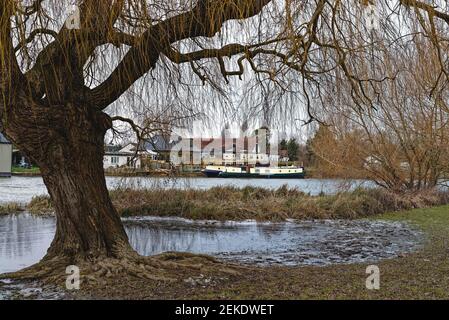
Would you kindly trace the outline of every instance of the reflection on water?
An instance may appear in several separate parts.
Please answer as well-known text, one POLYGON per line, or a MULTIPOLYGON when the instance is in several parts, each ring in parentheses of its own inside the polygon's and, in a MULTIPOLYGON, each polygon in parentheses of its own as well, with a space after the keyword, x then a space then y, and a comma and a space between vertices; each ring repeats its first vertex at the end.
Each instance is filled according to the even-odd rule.
MULTIPOLYGON (((361 185, 369 186, 373 184, 366 181, 356 180, 349 182, 342 180, 334 179, 271 179, 267 180, 263 179, 239 179, 217 178, 179 178, 171 179, 156 177, 130 177, 126 178, 116 177, 106 177, 107 184, 110 189, 120 186, 128 186, 136 188, 147 188, 155 186, 165 188, 186 188, 191 187, 196 188, 207 189, 216 186, 222 186, 231 185, 240 187, 251 186, 270 188, 278 188, 285 184, 292 188, 295 187, 307 193, 316 194, 321 192, 328 193, 333 193, 342 188, 351 188, 361 185)), ((45 186, 41 177, 24 177, 14 176, 11 178, 0 178, 0 203, 12 202, 27 203, 31 200, 33 196, 47 194, 45 186)))
POLYGON ((31 265, 42 258, 52 241, 55 230, 55 223, 53 218, 31 218, 29 215, 21 214, 0 217, 0 273, 15 271, 31 265))
MULTIPOLYGON (((404 224, 378 221, 316 221, 276 223, 263 223, 245 222, 239 223, 195 222, 187 220, 170 218, 130 218, 123 221, 133 247, 142 255, 152 255, 168 251, 192 252, 212 255, 222 259, 243 263, 266 265, 280 264, 285 265, 324 265, 334 263, 345 263, 373 261, 383 258, 393 257, 400 253, 409 252, 417 248, 421 235, 404 224)), ((35 217, 25 214, 0 217, 0 273, 14 271, 33 264, 43 257, 52 240, 55 228, 54 219, 35 217)))
POLYGON ((150 255, 168 251, 180 251, 209 254, 223 259, 245 263, 264 265, 280 264, 285 265, 323 265, 335 263, 346 263, 372 261, 382 258, 394 257, 398 254, 412 251, 416 249, 421 238, 420 232, 410 229, 406 224, 380 221, 349 221, 345 220, 331 221, 309 221, 278 223, 257 223, 253 222, 233 223, 210 223, 168 218, 143 217, 124 220, 132 246, 140 253, 144 255, 150 255))
POLYGON ((278 224, 271 227, 267 224, 245 223, 216 223, 195 222, 181 219, 145 217, 146 218, 136 218, 124 220, 131 245, 140 253, 146 255, 156 254, 169 251, 193 252, 209 254, 217 254, 225 252, 240 252, 252 248, 255 250, 262 250, 270 246, 271 233, 278 237, 284 235, 285 224, 278 224))

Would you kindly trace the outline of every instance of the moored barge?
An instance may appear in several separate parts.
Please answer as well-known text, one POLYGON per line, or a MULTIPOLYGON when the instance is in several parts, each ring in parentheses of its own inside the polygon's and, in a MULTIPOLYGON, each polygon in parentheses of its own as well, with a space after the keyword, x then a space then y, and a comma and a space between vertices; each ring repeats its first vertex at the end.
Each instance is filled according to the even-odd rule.
POLYGON ((291 166, 287 167, 244 167, 222 166, 207 166, 202 172, 208 177, 233 178, 256 178, 289 179, 300 179, 305 178, 305 171, 303 167, 295 167, 291 166))

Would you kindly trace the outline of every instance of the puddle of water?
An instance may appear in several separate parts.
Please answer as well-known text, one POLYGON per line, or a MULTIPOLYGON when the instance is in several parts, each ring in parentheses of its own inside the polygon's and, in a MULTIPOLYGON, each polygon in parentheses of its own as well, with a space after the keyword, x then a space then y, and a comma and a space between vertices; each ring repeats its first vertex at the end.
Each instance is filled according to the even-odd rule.
MULTIPOLYGON (((405 224, 396 222, 370 221, 310 221, 275 223, 233 222, 228 223, 195 221, 173 218, 142 217, 123 219, 132 246, 142 255, 152 255, 168 251, 189 252, 212 255, 225 260, 243 263, 261 265, 326 265, 336 263, 347 263, 375 261, 384 258, 389 258, 418 249, 422 235, 405 224)), ((39 261, 44 255, 52 240, 55 229, 55 219, 36 217, 26 214, 0 217, 0 273, 16 271, 39 261)))
POLYGON ((223 259, 241 263, 261 265, 325 265, 337 263, 350 263, 374 261, 381 259, 394 257, 399 254, 413 251, 418 248, 422 235, 405 224, 396 222, 331 220, 321 221, 309 221, 278 223, 232 222, 225 223, 195 222, 189 220, 156 218, 149 217, 128 219, 125 223, 131 244, 140 254, 149 255, 169 251, 183 251, 208 254, 223 259))

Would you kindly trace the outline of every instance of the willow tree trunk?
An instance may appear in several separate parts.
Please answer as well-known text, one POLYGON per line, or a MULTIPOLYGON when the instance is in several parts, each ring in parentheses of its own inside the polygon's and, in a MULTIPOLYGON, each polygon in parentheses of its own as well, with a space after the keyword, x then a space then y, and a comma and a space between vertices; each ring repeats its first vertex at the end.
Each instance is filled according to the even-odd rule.
POLYGON ((43 168, 43 178, 47 187, 55 209, 57 222, 56 235, 48 252, 49 256, 59 255, 70 256, 80 255, 85 258, 104 256, 119 256, 122 250, 126 248, 128 243, 127 237, 119 217, 111 202, 106 185, 103 169, 103 143, 99 144, 99 138, 103 142, 103 136, 94 137, 85 135, 81 132, 77 132, 78 137, 73 136, 70 143, 57 147, 48 159, 53 162, 50 169, 43 168))
POLYGON ((100 257, 119 257, 127 252, 131 251, 128 239, 118 214, 111 202, 107 188, 103 169, 104 139, 105 132, 112 126, 110 118, 105 114, 92 108, 72 105, 68 105, 51 112, 44 110, 22 109, 20 113, 28 113, 28 118, 20 114, 20 118, 10 117, 6 131, 9 137, 38 164, 55 209, 57 224, 55 237, 48 251, 46 259, 60 256, 88 260, 100 257))

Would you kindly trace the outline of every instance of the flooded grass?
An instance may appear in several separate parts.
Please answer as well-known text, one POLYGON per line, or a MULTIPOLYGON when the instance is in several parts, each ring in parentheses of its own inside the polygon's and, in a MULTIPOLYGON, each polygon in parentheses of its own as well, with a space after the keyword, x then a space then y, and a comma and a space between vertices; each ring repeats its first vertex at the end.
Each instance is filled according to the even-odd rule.
MULTIPOLYGON (((389 213, 370 218, 374 220, 384 220, 411 224, 424 232, 426 241, 422 248, 416 252, 405 253, 395 258, 386 259, 375 263, 381 270, 381 290, 367 290, 365 286, 366 276, 366 269, 372 262, 363 262, 347 264, 320 266, 304 266, 234 267, 238 272, 234 274, 203 270, 193 273, 180 274, 180 281, 167 283, 143 280, 127 275, 121 275, 98 284, 83 287, 76 298, 84 298, 163 299, 449 299, 449 252, 446 247, 449 240, 449 205, 430 208, 409 210, 393 213, 389 213)), ((223 264, 222 269, 227 268, 228 264, 223 264)))
POLYGON ((312 299, 449 299, 449 252, 446 247, 449 240, 449 205, 434 208, 418 209, 386 214, 378 218, 394 221, 406 221, 420 227, 426 233, 427 243, 421 250, 392 259, 387 259, 376 263, 380 270, 380 290, 368 290, 365 285, 367 277, 366 268, 370 263, 358 263, 345 265, 289 267, 244 268, 237 275, 223 275, 205 273, 200 277, 186 276, 186 280, 166 285, 157 285, 152 282, 145 283, 133 278, 111 280, 107 285, 86 288, 84 292, 80 292, 80 299, 85 295, 106 298, 159 299, 312 299), (202 279, 207 279, 209 283, 197 283, 202 279), (192 279, 197 281, 187 281, 192 279))
MULTIPOLYGON (((376 261, 416 250, 421 246, 422 234, 405 223, 362 220, 338 220, 285 222, 277 223, 196 221, 177 218, 135 217, 122 219, 132 247, 142 256, 153 256, 166 252, 186 252, 211 256, 223 261, 253 266, 257 265, 262 266, 281 265, 286 266, 344 264, 359 262, 376 261)), ((27 214, 0 217, 0 243, 4 244, 0 249, 0 273, 16 271, 38 262, 45 254, 54 236, 56 225, 54 217, 44 217, 27 214)))
MULTIPOLYGON (((236 275, 201 272, 200 275, 182 274, 179 282, 167 284, 137 279, 127 275, 109 279, 105 283, 84 288, 79 294, 79 298, 93 297, 97 298, 166 299, 449 299, 449 252, 446 247, 449 242, 449 206, 436 206, 449 202, 448 193, 434 190, 404 195, 393 194, 379 189, 357 189, 351 192, 339 192, 333 195, 309 195, 298 190, 284 187, 272 190, 253 187, 238 188, 232 187, 215 187, 208 190, 150 189, 141 190, 122 188, 111 191, 112 200, 122 216, 138 217, 143 216, 172 216, 195 219, 232 220, 256 219, 262 221, 279 221, 289 219, 352 219, 361 217, 410 223, 424 232, 426 241, 418 252, 406 252, 398 257, 375 262, 381 270, 381 290, 367 290, 365 286, 367 266, 373 262, 362 261, 355 263, 320 266, 268 266, 263 267, 245 266, 236 275), (208 279, 207 284, 199 284, 200 279, 208 279)), ((33 199, 27 208, 41 214, 52 211, 51 203, 46 196, 33 199)), ((225 269, 229 264, 222 264, 225 269)))

